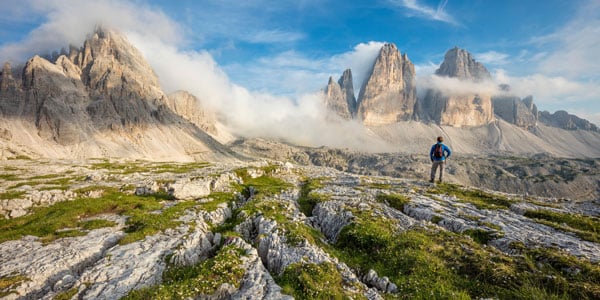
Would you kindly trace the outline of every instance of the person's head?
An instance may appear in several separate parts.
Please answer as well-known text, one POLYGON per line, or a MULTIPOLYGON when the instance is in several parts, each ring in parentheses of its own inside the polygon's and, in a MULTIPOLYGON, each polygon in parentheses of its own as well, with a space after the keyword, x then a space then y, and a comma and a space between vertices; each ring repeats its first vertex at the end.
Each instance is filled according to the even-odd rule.
POLYGON ((444 141, 442 140, 444 140, 442 136, 438 136, 437 138, 437 142, 441 142, 440 143, 444 141))

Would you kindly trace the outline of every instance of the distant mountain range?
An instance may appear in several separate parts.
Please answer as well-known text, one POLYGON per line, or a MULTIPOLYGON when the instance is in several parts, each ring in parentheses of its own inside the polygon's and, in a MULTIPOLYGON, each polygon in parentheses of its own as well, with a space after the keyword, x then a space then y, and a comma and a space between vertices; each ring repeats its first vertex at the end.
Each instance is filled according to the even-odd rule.
MULTIPOLYGON (((354 99, 354 92, 352 84, 352 71, 347 68, 337 83, 331 77, 325 91, 325 101, 329 109, 345 119, 355 118, 370 126, 385 125, 412 120, 456 127, 486 125, 494 121, 496 117, 523 128, 534 129, 539 122, 545 125, 571 130, 579 129, 598 132, 597 125, 561 110, 553 114, 546 111, 539 112, 530 95, 522 99, 515 95, 510 94, 510 85, 498 85, 498 94, 469 93, 449 94, 437 89, 427 89, 421 98, 417 96, 416 77, 414 66, 406 54, 401 54, 394 44, 385 44, 380 51, 367 78, 360 89, 358 99, 354 99)), ((454 78, 461 81, 475 83, 490 82, 492 77, 484 65, 476 61, 468 51, 456 47, 447 51, 443 62, 435 72, 436 76, 454 78)))
MULTIPOLYGON (((64 158, 115 157, 123 158, 182 161, 235 159, 240 157, 224 144, 237 136, 235 132, 226 132, 219 122, 218 112, 210 111, 192 94, 182 91, 167 95, 160 87, 156 74, 140 52, 118 32, 98 27, 81 47, 72 47, 48 58, 34 56, 21 68, 14 68, 5 63, 0 77, 0 159, 24 155, 35 157, 64 158)), ((416 75, 413 63, 392 44, 386 44, 382 48, 356 99, 351 70, 346 70, 337 82, 331 78, 324 91, 323 100, 335 119, 358 120, 377 138, 388 144, 393 151, 422 153, 437 135, 445 135, 450 146, 463 153, 503 153, 530 154, 543 152, 559 156, 578 157, 600 157, 600 134, 597 127, 587 121, 562 111, 553 114, 538 111, 531 97, 521 98, 511 94, 509 86, 498 86, 502 93, 495 95, 472 92, 452 94, 434 87, 417 93, 416 75)), ((478 83, 491 81, 490 73, 465 50, 455 48, 448 51, 442 64, 436 72, 437 76, 478 83)), ((356 134, 351 131, 339 134, 356 134)))
POLYGON ((355 100, 351 82, 352 71, 347 68, 337 83, 331 77, 324 91, 324 101, 329 111, 343 119, 360 121, 377 135, 392 144, 401 151, 414 152, 424 151, 437 135, 447 136, 447 142, 464 153, 513 153, 521 154, 548 153, 559 156, 600 157, 600 132, 597 126, 588 121, 563 111, 552 113, 538 110, 531 95, 523 98, 510 93, 510 86, 493 84, 492 77, 484 65, 476 61, 468 51, 454 47, 447 52, 443 62, 434 74, 437 78, 454 80, 445 84, 471 86, 473 90, 460 89, 455 92, 450 88, 432 86, 423 91, 417 91, 415 67, 406 54, 401 54, 394 44, 385 44, 381 49, 355 100), (487 87, 478 89, 477 86, 487 87))

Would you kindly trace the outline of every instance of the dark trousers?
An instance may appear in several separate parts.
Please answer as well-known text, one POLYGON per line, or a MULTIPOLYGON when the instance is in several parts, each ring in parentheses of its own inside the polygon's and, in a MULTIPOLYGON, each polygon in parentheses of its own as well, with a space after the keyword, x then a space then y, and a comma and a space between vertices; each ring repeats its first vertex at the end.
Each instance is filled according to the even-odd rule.
POLYGON ((430 179, 433 180, 435 179, 435 176, 438 166, 440 170, 439 180, 442 181, 444 170, 445 165, 445 161, 438 161, 434 160, 432 164, 431 170, 431 174, 430 179))

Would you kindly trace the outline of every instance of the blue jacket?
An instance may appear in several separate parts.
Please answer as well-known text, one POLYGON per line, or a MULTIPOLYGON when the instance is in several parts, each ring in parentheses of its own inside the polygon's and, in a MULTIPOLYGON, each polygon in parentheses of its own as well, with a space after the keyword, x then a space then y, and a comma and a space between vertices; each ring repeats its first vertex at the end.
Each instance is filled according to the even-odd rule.
POLYGON ((430 154, 430 159, 433 161, 443 161, 448 157, 450 156, 452 152, 451 152, 450 148, 443 144, 438 142, 431 147, 430 154), (438 158, 434 157, 434 154, 435 148, 437 144, 441 144, 442 146, 442 150, 444 154, 441 158, 438 158))

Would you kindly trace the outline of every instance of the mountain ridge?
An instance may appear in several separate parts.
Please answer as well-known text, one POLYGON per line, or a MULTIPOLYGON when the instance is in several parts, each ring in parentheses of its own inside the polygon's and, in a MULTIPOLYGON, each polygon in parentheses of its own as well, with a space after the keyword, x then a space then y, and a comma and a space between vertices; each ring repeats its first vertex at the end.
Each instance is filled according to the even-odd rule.
POLYGON ((72 156, 83 158, 97 156, 108 156, 190 161, 197 159, 235 159, 236 155, 215 139, 220 135, 216 128, 216 119, 205 117, 202 122, 189 116, 190 113, 199 114, 203 111, 200 102, 194 99, 194 107, 184 105, 185 109, 194 109, 190 112, 175 109, 177 94, 168 97, 160 88, 157 76, 138 50, 116 31, 99 27, 86 40, 81 48, 71 47, 70 53, 59 55, 53 63, 39 56, 29 59, 23 69, 22 82, 12 79, 9 65, 4 65, 0 90, 0 128, 11 133, 10 138, 3 142, 9 146, 21 145, 40 155, 59 158, 72 156), (16 135, 11 132, 29 132, 29 134, 16 135))
MULTIPOLYGON (((0 78, 0 143, 2 159, 22 154, 37 157, 63 158, 116 157, 139 159, 188 161, 202 159, 242 159, 223 144, 236 138, 235 133, 224 131, 217 112, 204 108, 202 100, 184 91, 167 95, 159 86, 157 76, 138 50, 117 32, 99 27, 80 47, 70 47, 69 53, 56 54, 54 63, 38 55, 29 59, 20 72, 14 72, 9 64, 4 64, 0 78)), ((432 88, 430 105, 423 105, 423 98, 417 98, 415 65, 394 44, 386 44, 381 50, 356 100, 351 69, 345 70, 337 82, 331 78, 323 96, 333 116, 326 119, 328 123, 341 114, 346 121, 361 120, 370 137, 380 140, 385 147, 374 147, 373 151, 422 152, 436 135, 446 136, 447 142, 465 153, 488 152, 527 155, 543 152, 566 157, 600 156, 598 130, 595 125, 567 113, 550 114, 538 112, 532 98, 521 99, 510 95, 508 86, 503 97, 473 94, 465 97, 447 96, 432 88), (540 129, 540 124, 564 128, 571 131, 552 131, 551 127, 540 129), (539 140, 542 136, 558 143, 569 143, 556 146, 539 140), (582 128, 594 133, 589 135, 577 133, 582 128)), ((485 67, 474 61, 468 52, 455 48, 456 55, 446 55, 456 60, 445 65, 457 65, 455 74, 481 74, 486 81, 485 67)))

